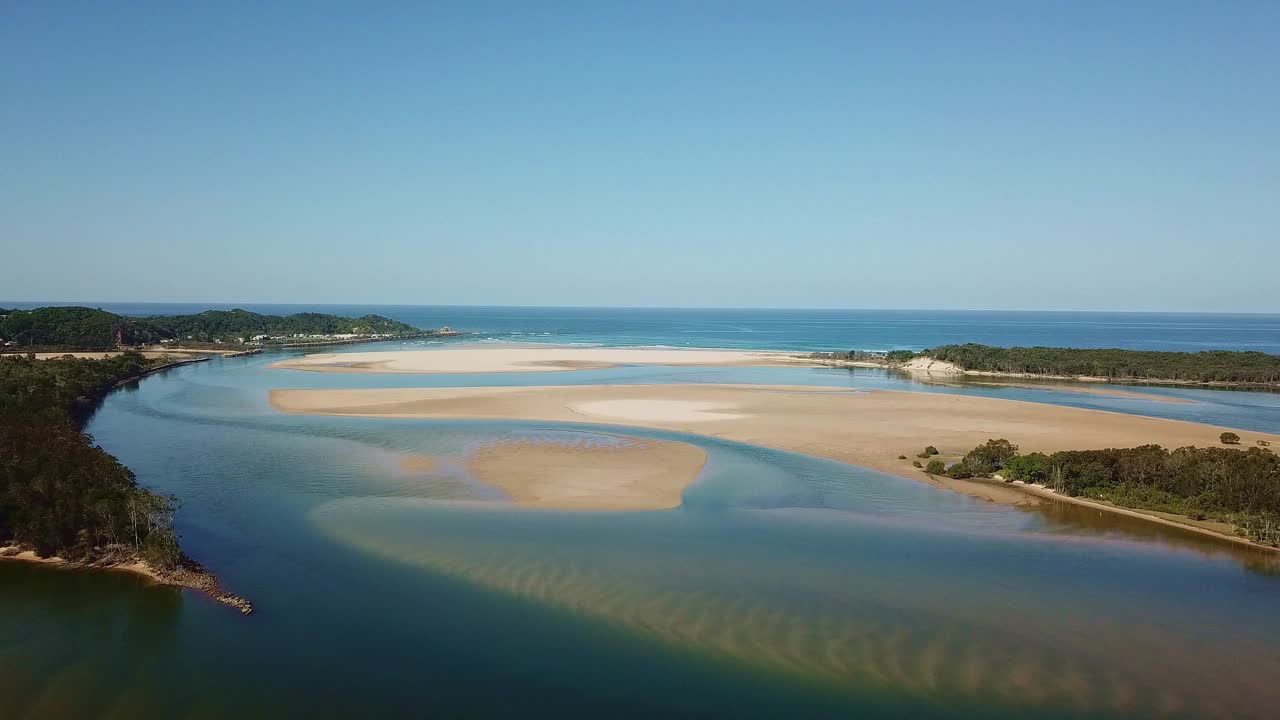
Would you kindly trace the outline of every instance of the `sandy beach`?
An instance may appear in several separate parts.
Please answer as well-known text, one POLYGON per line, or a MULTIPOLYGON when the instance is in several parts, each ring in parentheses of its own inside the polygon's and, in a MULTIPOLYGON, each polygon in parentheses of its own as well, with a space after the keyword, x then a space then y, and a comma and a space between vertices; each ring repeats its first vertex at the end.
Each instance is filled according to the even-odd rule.
POLYGON ((127 572, 143 576, 157 583, 165 584, 167 582, 157 572, 144 562, 135 560, 126 562, 110 562, 95 564, 74 563, 57 556, 41 557, 31 550, 27 550, 16 546, 0 546, 0 560, 9 560, 56 566, 127 572))
MULTIPOLYGON (((934 445, 945 455, 959 455, 990 438, 1008 438, 1025 452, 1135 446, 1152 443, 1168 447, 1217 446, 1222 427, 1036 403, 976 397, 878 390, 840 391, 814 387, 737 385, 608 385, 551 387, 490 387, 425 389, 272 390, 269 398, 283 412, 346 416, 499 419, 582 422, 645 427, 695 433, 838 460, 918 480, 930 479, 898 455, 913 458, 925 445, 934 445)), ((1280 436, 1237 429, 1245 448, 1260 439, 1280 446, 1280 436)), ((938 480, 988 496, 987 489, 973 488, 974 483, 938 480)), ((1024 494, 1010 488, 1002 501, 1024 494)))
MULTIPOLYGON (((124 572, 142 576, 157 584, 196 591, 219 603, 234 609, 247 616, 253 612, 253 606, 249 601, 222 589, 214 576, 198 565, 177 568, 170 570, 158 570, 137 556, 121 558, 109 556, 86 560, 68 560, 58 556, 42 557, 31 550, 13 545, 0 546, 0 561, 9 561, 31 563, 78 571, 82 570, 124 572)), ((192 562, 187 558, 184 563, 192 562)))
POLYGON ((625 365, 696 366, 770 366, 815 364, 790 353, 778 352, 695 349, 637 348, 517 347, 478 347, 471 345, 433 350, 311 354, 274 363, 272 368, 332 372, 354 372, 436 374, 520 372, 547 372, 610 368, 625 365))

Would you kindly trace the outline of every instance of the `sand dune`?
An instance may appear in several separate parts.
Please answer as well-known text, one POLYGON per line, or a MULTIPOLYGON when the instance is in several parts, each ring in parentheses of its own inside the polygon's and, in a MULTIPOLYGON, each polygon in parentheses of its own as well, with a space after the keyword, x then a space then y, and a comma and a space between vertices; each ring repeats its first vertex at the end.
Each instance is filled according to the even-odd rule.
POLYGON ((331 372, 384 373, 454 373, 543 372, 606 368, 622 365, 719 366, 765 366, 811 364, 789 353, 698 349, 527 347, 478 347, 471 345, 435 350, 312 354, 275 363, 274 368, 331 372))
POLYGON ((927 357, 917 357, 899 366, 898 369, 914 373, 918 373, 942 375, 961 375, 965 373, 964 369, 952 363, 927 357))

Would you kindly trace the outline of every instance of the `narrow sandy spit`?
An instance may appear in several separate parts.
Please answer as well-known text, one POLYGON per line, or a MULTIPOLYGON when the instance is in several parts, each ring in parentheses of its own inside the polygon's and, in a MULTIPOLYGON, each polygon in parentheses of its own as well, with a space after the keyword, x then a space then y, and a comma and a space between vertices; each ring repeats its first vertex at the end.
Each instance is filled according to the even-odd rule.
POLYGON ((511 372, 547 372, 610 368, 622 365, 696 366, 815 366, 791 353, 777 352, 697 349, 634 348, 514 347, 479 347, 471 345, 434 350, 312 354, 273 363, 272 368, 327 372, 443 374, 511 372))
MULTIPOLYGON (((885 364, 836 361, 810 357, 797 352, 616 347, 612 348, 587 348, 552 346, 480 346, 472 344, 448 347, 436 350, 313 354, 275 362, 271 368, 338 373, 417 374, 505 373, 516 372, 563 372, 588 369, 604 369, 627 365, 728 367, 858 367, 886 369, 885 364)), ((960 380, 960 376, 971 375, 950 364, 918 358, 895 370, 904 371, 922 382, 957 387, 981 385, 1091 394, 1175 403, 1193 403, 1189 400, 1110 387, 1098 387, 1096 383, 1070 382, 1002 381, 996 376, 985 382, 960 380)))
MULTIPOLYGON (((1004 485, 930 478, 911 465, 911 460, 924 446, 933 445, 944 455, 959 455, 990 438, 1008 438, 1026 452, 1161 444, 1166 447, 1217 446, 1224 427, 1028 402, 966 396, 890 391, 834 391, 816 386, 698 385, 614 385, 546 387, 486 387, 427 389, 272 390, 270 402, 282 412, 327 415, 456 419, 506 419, 592 423, 643 427, 700 434, 832 459, 942 486, 965 493, 1009 503, 1037 502, 1045 494, 1004 485)), ((1245 447, 1261 440, 1280 446, 1280 436, 1236 429, 1245 447)))

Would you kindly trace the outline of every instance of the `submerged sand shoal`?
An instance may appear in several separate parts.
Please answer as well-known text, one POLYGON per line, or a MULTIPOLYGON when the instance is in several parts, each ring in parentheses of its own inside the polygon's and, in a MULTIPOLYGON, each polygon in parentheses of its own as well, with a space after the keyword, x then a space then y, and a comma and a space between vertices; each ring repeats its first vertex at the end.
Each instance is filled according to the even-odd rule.
POLYGON ((461 452, 438 456, 419 454, 403 455, 396 464, 402 473, 431 481, 460 482, 477 481, 497 490, 519 506, 566 510, 650 510, 673 509, 681 504, 683 491, 696 480, 707 459, 707 452, 698 446, 678 441, 639 438, 620 434, 594 433, 588 436, 562 433, 560 437, 517 437, 488 442, 461 452))
POLYGON ((523 506, 562 509, 619 510, 651 510, 675 508, 681 504, 683 490, 696 479, 706 460, 706 452, 696 446, 680 442, 619 437, 611 444, 566 443, 537 440, 509 440, 485 445, 471 452, 466 462, 467 469, 479 480, 504 490, 515 503, 523 506))
POLYGON ((697 349, 634 348, 628 347, 609 348, 547 347, 496 347, 457 346, 438 350, 310 354, 273 363, 273 368, 331 372, 445 374, 509 372, 544 372, 610 368, 622 365, 700 366, 768 366, 813 364, 788 353, 778 352, 697 349))
MULTIPOLYGON (((599 423, 689 432, 833 459, 919 480, 927 478, 909 460, 926 445, 934 445, 945 455, 959 455, 990 438, 1008 438, 1025 452, 1122 447, 1157 444, 1167 447, 1219 445, 1218 437, 1225 427, 1053 405, 979 397, 880 390, 845 391, 799 386, 675 384, 538 387, 485 387, 421 389, 275 390, 269 394, 274 407, 284 412, 325 415, 459 419, 502 419, 599 423)), ((981 495, 1006 502, 1028 501, 1028 495, 1012 488, 982 488, 981 495)), ((1280 436, 1237 429, 1244 447, 1261 440, 1280 446, 1280 436)), ((938 480, 953 489, 973 490, 971 482, 938 480)))

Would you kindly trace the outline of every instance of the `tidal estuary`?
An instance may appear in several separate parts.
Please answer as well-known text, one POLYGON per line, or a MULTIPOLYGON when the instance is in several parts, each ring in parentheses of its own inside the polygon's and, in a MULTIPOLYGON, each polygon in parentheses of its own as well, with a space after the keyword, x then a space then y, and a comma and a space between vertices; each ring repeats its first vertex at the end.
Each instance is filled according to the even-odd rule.
MULTIPOLYGON (((147 485, 179 496, 183 547, 257 607, 248 619, 192 593, 157 587, 123 574, 0 563, 0 715, 6 718, 351 716, 656 715, 927 717, 1270 717, 1280 705, 1280 573, 1273 555, 1078 507, 1004 507, 842 463, 696 435, 580 424, 288 416, 271 409, 266 392, 275 388, 461 386, 483 384, 737 382, 888 388, 902 382, 882 373, 790 368, 621 368, 563 373, 437 376, 332 375, 266 368, 279 355, 218 360, 168 371, 110 395, 87 429, 147 485), (517 508, 466 471, 466 453, 496 442, 611 443, 622 437, 685 442, 705 451, 706 464, 675 510, 603 512, 517 508)), ((1167 390, 1192 404, 1025 389, 912 387, 927 392, 975 393, 1276 430, 1276 395, 1167 390)))

